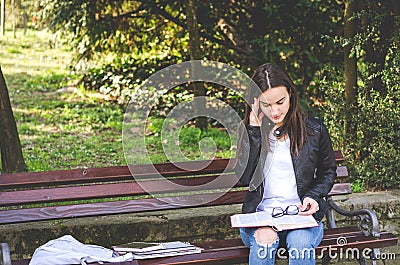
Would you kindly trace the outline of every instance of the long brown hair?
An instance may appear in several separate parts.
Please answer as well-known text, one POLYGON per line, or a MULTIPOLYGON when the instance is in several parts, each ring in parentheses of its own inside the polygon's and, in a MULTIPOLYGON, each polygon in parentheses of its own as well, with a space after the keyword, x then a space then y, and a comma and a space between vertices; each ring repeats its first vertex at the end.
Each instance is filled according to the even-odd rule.
MULTIPOLYGON (((302 147, 307 137, 307 132, 305 124, 305 120, 306 118, 301 109, 298 103, 298 98, 296 94, 296 88, 292 80, 287 73, 275 64, 267 63, 258 67, 253 74, 252 79, 258 87, 257 88, 250 86, 247 92, 247 96, 248 102, 253 102, 254 98, 258 98, 260 94, 270 88, 282 86, 286 87, 290 97, 290 106, 282 124, 290 138, 291 151, 299 155, 299 151, 302 147)), ((245 126, 249 124, 249 118, 251 110, 251 106, 246 103, 246 109, 244 121, 245 126)), ((262 129, 266 129, 265 124, 271 121, 264 116, 262 123, 262 129)), ((262 135, 268 135, 267 133, 262 135)))

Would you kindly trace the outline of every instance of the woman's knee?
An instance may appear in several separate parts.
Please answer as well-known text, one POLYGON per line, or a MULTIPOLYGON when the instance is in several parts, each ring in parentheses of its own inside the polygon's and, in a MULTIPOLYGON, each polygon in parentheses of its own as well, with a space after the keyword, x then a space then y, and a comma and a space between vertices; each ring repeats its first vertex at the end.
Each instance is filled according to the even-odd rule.
POLYGON ((276 232, 272 229, 268 227, 261 227, 263 228, 258 228, 254 231, 254 235, 252 241, 251 248, 250 246, 249 264, 274 264, 276 250, 278 246, 279 242, 279 238, 276 232))
POLYGON ((272 229, 273 228, 267 227, 261 227, 256 230, 254 236, 256 241, 258 245, 263 246, 270 246, 276 242, 278 238, 277 232, 272 229))

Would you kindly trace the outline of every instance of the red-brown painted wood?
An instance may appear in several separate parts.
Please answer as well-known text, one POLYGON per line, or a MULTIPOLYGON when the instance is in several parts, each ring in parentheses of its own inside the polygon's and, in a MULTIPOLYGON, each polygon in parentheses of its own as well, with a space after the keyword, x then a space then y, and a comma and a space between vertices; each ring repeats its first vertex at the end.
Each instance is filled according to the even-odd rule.
POLYGON ((1 211, 0 220, 0 224, 14 223, 32 221, 91 216, 96 216, 128 213, 143 212, 193 207, 232 204, 243 202, 246 191, 235 191, 227 193, 210 193, 169 197, 156 199, 156 198, 120 201, 104 202, 84 204, 68 205, 55 206, 35 208, 19 209, 1 211))
POLYGON ((233 160, 227 159, 210 160, 172 163, 134 165, 126 166, 80 169, 62 170, 39 172, 29 172, 9 174, 4 174, 0 175, 0 188, 10 186, 42 185, 44 183, 48 183, 52 185, 70 183, 84 183, 98 181, 104 181, 132 179, 132 174, 137 179, 147 179, 152 177, 161 175, 166 176, 175 176, 220 173, 227 169, 226 172, 232 172, 232 166, 233 160))
POLYGON ((140 195, 190 191, 220 189, 229 189, 238 185, 238 180, 234 174, 226 174, 222 175, 215 175, 202 177, 180 178, 134 182, 123 182, 103 184, 84 185, 65 187, 25 190, 12 191, 8 191, 0 193, 0 206, 5 206, 34 203, 46 203, 62 201, 67 201, 88 199, 105 198, 129 196, 136 196, 140 195))
MULTIPOLYGON (((42 185, 47 182, 50 185, 55 185, 73 183, 85 183, 97 181, 114 181, 132 179, 132 175, 138 179, 145 179, 159 175, 168 176, 196 175, 201 174, 208 174, 226 172, 232 172, 235 161, 234 159, 216 159, 214 160, 195 161, 185 162, 150 164, 143 164, 124 166, 120 166, 96 168, 61 170, 38 172, 30 172, 7 174, 0 174, 0 188, 8 187, 29 186, 42 185)), ((341 151, 335 151, 335 158, 337 163, 341 163, 344 159, 341 151)), ((338 170, 338 176, 343 174, 341 172, 345 168, 338 170)))

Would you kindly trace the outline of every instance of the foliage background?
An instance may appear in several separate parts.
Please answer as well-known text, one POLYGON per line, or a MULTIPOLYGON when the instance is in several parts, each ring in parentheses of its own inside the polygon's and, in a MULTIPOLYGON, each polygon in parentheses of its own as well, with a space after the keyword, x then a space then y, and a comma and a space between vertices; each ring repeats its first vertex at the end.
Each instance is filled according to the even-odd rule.
MULTIPOLYGON (((198 23, 202 58, 227 63, 250 75, 257 65, 267 62, 274 62, 287 69, 296 83, 303 107, 312 115, 323 118, 331 133, 335 148, 343 150, 354 182, 362 188, 379 189, 398 187, 400 183, 398 156, 399 116, 398 98, 399 94, 399 3, 389 0, 376 1, 368 0, 330 1, 310 0, 288 1, 258 0, 236 1, 196 1, 198 23), (344 76, 344 47, 350 47, 357 64, 356 83, 356 99, 352 102, 347 101, 344 76), (345 7, 349 2, 357 4, 351 15, 356 30, 351 37, 344 38, 345 7), (354 125, 352 133, 348 133, 346 126, 350 123, 354 125)), ((24 1, 29 17, 35 17, 35 21, 28 25, 38 30, 51 29, 53 34, 49 41, 49 47, 66 46, 72 59, 63 70, 63 75, 74 80, 79 90, 81 103, 70 105, 68 95, 57 98, 63 103, 47 106, 49 110, 61 107, 63 113, 73 113, 75 123, 82 118, 99 138, 107 127, 119 132, 123 112, 133 92, 150 75, 167 66, 189 60, 189 36, 187 24, 186 1, 160 0, 155 1, 79 0, 43 0, 38 2, 24 1), (95 110, 96 106, 105 112, 95 110)), ((164 117, 169 108, 192 97, 191 87, 181 86, 165 97, 154 114, 155 121, 164 117)), ((243 103, 240 96, 216 86, 207 86, 207 94, 229 102, 239 113, 243 114, 243 103)), ((183 133, 197 140, 202 133, 193 128, 193 123, 189 123, 183 133)), ((16 109, 22 130, 21 135, 32 133, 22 121, 27 116, 16 109)), ((221 145, 219 156, 229 156, 233 153, 225 150, 226 145, 221 145)), ((87 152, 108 143, 103 137, 102 144, 95 144, 87 147, 87 152)), ((71 82, 66 77, 54 85, 61 87, 71 82)), ((50 166, 36 167, 31 165, 30 169, 43 170, 54 167, 50 166)), ((76 166, 71 160, 71 164, 55 165, 54 168, 76 166)), ((221 131, 217 123, 209 120, 210 126, 221 131)), ((157 128, 153 128, 151 136, 157 137, 157 128)), ((53 73, 48 80, 56 79, 57 74, 53 73)), ((163 161, 163 156, 157 155, 156 161, 163 161)), ((114 156, 121 151, 116 150, 108 156, 114 156)), ((13 100, 18 109, 19 100, 13 100)), ((120 158, 114 162, 124 164, 120 158)), ((64 148, 56 147, 53 152, 64 148)), ((192 157, 199 157, 195 151, 192 157)), ((224 138, 223 134, 214 138, 224 138)), ((79 142, 84 146, 87 141, 79 142)))

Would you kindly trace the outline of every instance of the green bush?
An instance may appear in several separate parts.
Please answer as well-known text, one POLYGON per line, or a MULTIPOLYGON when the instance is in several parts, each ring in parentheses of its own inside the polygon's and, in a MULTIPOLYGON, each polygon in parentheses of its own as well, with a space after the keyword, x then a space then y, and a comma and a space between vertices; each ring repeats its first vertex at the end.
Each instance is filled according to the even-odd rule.
MULTIPOLYGON (((140 106, 148 104, 149 93, 154 93, 147 89, 143 90, 138 90, 146 79, 148 79, 151 75, 164 68, 173 65, 182 59, 175 57, 168 60, 162 60, 162 58, 153 57, 147 60, 130 57, 126 57, 122 59, 116 59, 114 62, 105 64, 99 67, 90 69, 82 78, 81 82, 85 89, 96 91, 109 96, 122 104, 127 104, 135 92, 135 104, 140 106)), ((180 103, 189 101, 193 99, 193 90, 191 86, 187 84, 183 84, 172 88, 158 99, 157 105, 152 110, 152 115, 162 117, 166 117, 172 108, 180 103)), ((229 88, 210 83, 202 83, 206 88, 207 96, 212 99, 218 99, 223 101, 234 109, 242 116, 244 115, 244 106, 242 102, 241 95, 229 88)))
POLYGON ((367 189, 377 189, 398 188, 400 184, 400 167, 398 161, 400 154, 398 146, 399 132, 399 116, 400 112, 398 102, 400 95, 400 78, 398 72, 399 61, 400 57, 398 53, 393 53, 389 59, 382 74, 382 79, 385 83, 386 91, 385 95, 368 86, 368 75, 364 72, 360 72, 360 78, 356 108, 351 108, 345 104, 343 83, 341 71, 329 66, 320 74, 319 85, 325 96, 325 105, 321 108, 321 112, 330 131, 335 148, 341 149, 345 155, 351 178, 356 183, 364 183, 367 189), (345 116, 351 109, 351 122, 355 124, 356 132, 355 142, 349 142, 343 137, 345 116))
POLYGON ((85 74, 81 80, 81 82, 86 89, 100 92, 103 94, 110 96, 120 103, 127 103, 130 99, 136 87, 140 86, 144 80, 159 70, 175 63, 182 58, 175 57, 163 58, 155 57, 138 59, 130 56, 126 56, 124 57, 119 57, 110 63, 106 63, 100 66, 91 69, 85 74))

